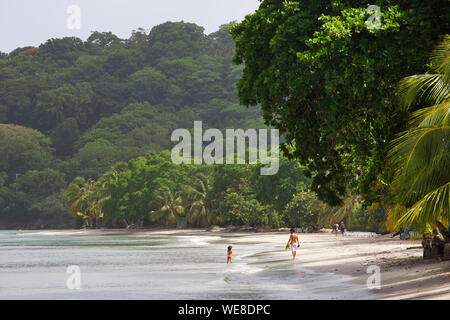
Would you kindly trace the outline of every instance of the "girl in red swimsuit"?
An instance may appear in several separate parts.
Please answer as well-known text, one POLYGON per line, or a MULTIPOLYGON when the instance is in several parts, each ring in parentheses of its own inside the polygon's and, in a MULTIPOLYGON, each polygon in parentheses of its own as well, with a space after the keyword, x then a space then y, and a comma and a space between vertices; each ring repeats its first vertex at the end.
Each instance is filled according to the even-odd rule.
POLYGON ((227 253, 227 264, 230 263, 232 263, 232 258, 231 260, 232 254, 232 246, 228 246, 227 253))

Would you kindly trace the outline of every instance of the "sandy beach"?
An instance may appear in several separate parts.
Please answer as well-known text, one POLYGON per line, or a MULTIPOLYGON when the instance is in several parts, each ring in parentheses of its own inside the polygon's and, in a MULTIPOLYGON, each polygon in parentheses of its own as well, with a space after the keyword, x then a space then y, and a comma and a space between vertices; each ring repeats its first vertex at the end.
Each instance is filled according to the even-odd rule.
POLYGON ((399 237, 393 239, 388 235, 367 238, 347 237, 340 235, 336 236, 325 233, 317 234, 301 234, 300 236, 303 246, 298 252, 299 259, 302 267, 319 272, 329 272, 353 276, 353 283, 365 284, 368 278, 367 267, 371 265, 379 266, 381 273, 381 288, 375 291, 374 299, 450 299, 450 261, 422 260, 422 250, 420 241, 399 240, 399 237))
MULTIPOLYGON (((390 235, 382 235, 374 237, 364 238, 331 234, 331 230, 324 230, 320 233, 307 233, 299 234, 301 246, 297 251, 297 266, 317 272, 350 275, 353 283, 366 284, 368 278, 367 267, 371 265, 379 266, 381 273, 381 286, 380 290, 374 289, 374 299, 439 299, 450 300, 450 261, 422 260, 422 250, 420 241, 401 240, 397 237, 392 239, 390 235)), ((261 233, 247 236, 255 240, 267 241, 273 243, 286 243, 287 233, 261 233)))
MULTIPOLYGON (((106 236, 131 236, 136 239, 144 239, 152 237, 172 237, 179 239, 189 247, 191 243, 200 248, 216 246, 220 252, 222 246, 233 244, 233 266, 222 265, 221 260, 214 265, 224 269, 225 278, 230 277, 226 268, 251 268, 267 270, 280 270, 289 269, 294 278, 287 278, 288 285, 291 280, 297 281, 296 277, 309 272, 326 276, 321 278, 321 285, 325 293, 328 286, 335 291, 331 297, 329 292, 323 298, 353 299, 450 299, 450 261, 423 260, 420 241, 405 241, 385 235, 368 237, 367 234, 343 236, 339 234, 337 237, 327 230, 316 233, 299 233, 301 245, 298 249, 296 262, 292 261, 290 251, 284 248, 289 236, 289 232, 230 232, 218 227, 209 231, 198 229, 166 230, 162 229, 146 230, 69 230, 43 231, 39 233, 39 237, 64 236, 106 236), (379 266, 381 273, 381 288, 369 290, 366 285, 368 277, 367 268, 372 265, 379 266), (345 288, 347 284, 355 286, 361 294, 347 292, 345 288), (346 285, 341 286, 338 281, 346 285)), ((314 299, 322 297, 317 295, 310 298, 314 299)))

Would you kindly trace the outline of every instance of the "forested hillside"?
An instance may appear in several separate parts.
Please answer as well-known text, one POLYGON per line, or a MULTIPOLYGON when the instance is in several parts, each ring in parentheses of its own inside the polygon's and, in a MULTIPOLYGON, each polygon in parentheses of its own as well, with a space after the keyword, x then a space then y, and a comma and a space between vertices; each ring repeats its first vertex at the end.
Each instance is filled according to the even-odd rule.
POLYGON ((194 120, 202 120, 205 127, 259 128, 264 127, 258 108, 245 109, 239 106, 235 86, 243 68, 232 63, 234 43, 228 31, 230 25, 223 25, 217 32, 206 35, 203 28, 192 23, 168 22, 153 28, 148 34, 142 29, 134 31, 129 39, 121 39, 109 32, 93 32, 86 42, 76 38, 51 39, 36 48, 30 47, 18 48, 8 54, 0 53, 0 220, 2 227, 13 226, 25 227, 70 225, 72 218, 68 215, 63 192, 70 181, 79 176, 87 180, 98 178, 116 163, 145 155, 156 154, 171 147, 170 134, 175 128, 192 128, 194 120))

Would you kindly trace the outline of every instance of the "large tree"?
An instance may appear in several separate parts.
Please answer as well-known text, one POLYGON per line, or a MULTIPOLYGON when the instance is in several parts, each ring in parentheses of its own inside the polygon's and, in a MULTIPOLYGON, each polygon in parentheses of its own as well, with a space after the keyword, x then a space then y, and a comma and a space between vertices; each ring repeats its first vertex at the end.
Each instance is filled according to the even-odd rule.
POLYGON ((354 192, 364 194, 367 200, 374 200, 383 193, 382 188, 376 188, 376 182, 385 183, 391 179, 384 160, 388 141, 405 127, 408 111, 399 107, 395 99, 395 88, 399 80, 406 75, 424 71, 427 60, 426 55, 442 34, 449 32, 450 5, 442 0, 417 1, 405 0, 365 1, 343 0, 293 1, 263 0, 257 11, 231 29, 236 45, 235 63, 245 64, 242 78, 238 83, 240 102, 245 105, 261 105, 266 123, 280 129, 286 136, 285 154, 299 159, 313 176, 312 188, 320 198, 331 204, 339 204, 349 186, 354 192), (367 11, 369 4, 379 6, 381 13, 378 25, 366 24, 376 12, 367 11))

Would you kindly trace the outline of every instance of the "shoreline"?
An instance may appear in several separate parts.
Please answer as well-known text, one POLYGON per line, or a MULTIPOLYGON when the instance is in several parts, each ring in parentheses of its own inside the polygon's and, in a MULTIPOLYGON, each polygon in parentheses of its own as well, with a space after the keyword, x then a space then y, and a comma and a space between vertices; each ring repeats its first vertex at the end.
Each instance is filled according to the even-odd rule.
MULTIPOLYGON (((195 230, 205 232, 250 232, 248 233, 257 232, 288 232, 291 228, 282 228, 272 229, 269 227, 258 227, 254 228, 246 225, 242 226, 233 226, 221 227, 216 225, 209 227, 185 227, 181 228, 173 227, 166 227, 158 226, 141 228, 143 227, 133 228, 110 228, 106 227, 94 228, 82 228, 78 229, 72 228, 19 228, 0 228, 0 232, 3 231, 40 231, 44 232, 48 231, 69 232, 85 231, 92 232, 100 231, 137 232, 144 232, 162 230, 184 231, 188 231, 195 230)), ((321 232, 320 230, 314 232, 321 232)))
MULTIPOLYGON (((368 278, 371 274, 367 273, 367 268, 372 265, 379 266, 381 274, 381 289, 367 289, 370 294, 370 299, 450 299, 450 261, 423 260, 420 241, 400 240, 389 235, 379 235, 375 237, 356 237, 338 235, 337 237, 326 230, 313 233, 299 233, 301 246, 297 250, 297 259, 295 263, 295 268, 316 272, 350 276, 349 282, 365 286, 368 278)), ((281 248, 279 252, 266 253, 259 263, 266 265, 281 258, 289 261, 290 253, 283 250, 288 237, 288 231, 257 232, 253 231, 231 231, 227 228, 197 229, 199 228, 185 229, 153 228, 149 229, 91 229, 73 230, 75 229, 37 231, 41 235, 77 235, 81 236, 92 235, 131 235, 142 237, 153 235, 195 236, 220 236, 225 239, 230 236, 243 235, 233 245, 238 253, 239 242, 253 241, 281 248)), ((36 231, 30 233, 36 235, 36 231)))

